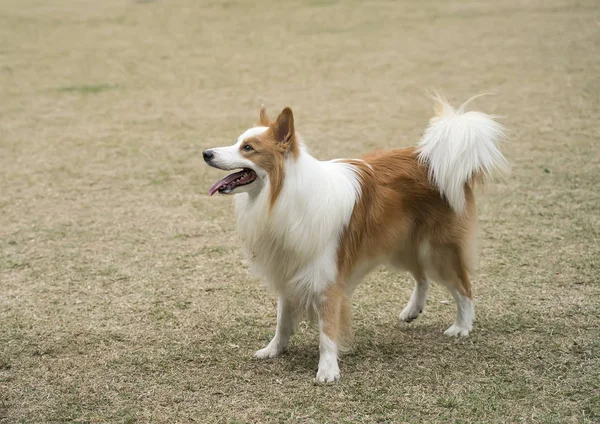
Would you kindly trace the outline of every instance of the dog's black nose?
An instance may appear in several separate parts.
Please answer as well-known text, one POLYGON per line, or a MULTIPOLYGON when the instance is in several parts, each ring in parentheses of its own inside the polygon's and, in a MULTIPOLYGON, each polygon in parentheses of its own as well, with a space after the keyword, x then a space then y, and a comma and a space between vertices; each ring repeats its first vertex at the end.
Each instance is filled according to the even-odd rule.
POLYGON ((203 152, 203 157, 206 162, 208 162, 214 158, 214 154, 211 150, 207 150, 203 152))

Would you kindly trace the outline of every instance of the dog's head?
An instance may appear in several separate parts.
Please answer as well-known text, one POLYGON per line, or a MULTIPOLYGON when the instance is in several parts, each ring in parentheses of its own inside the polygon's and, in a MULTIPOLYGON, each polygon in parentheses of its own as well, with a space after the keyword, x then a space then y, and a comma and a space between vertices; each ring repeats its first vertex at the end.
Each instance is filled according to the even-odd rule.
POLYGON ((290 108, 285 108, 273 123, 269 118, 263 105, 261 106, 258 126, 249 129, 239 136, 236 144, 225 147, 213 148, 203 151, 203 157, 208 165, 224 170, 241 170, 227 176, 214 184, 209 191, 210 196, 217 192, 224 194, 234 194, 246 192, 258 192, 266 186, 270 186, 271 196, 271 203, 273 203, 282 187, 285 174, 285 163, 288 158, 297 158, 299 154, 299 143, 295 134, 293 113, 290 108))

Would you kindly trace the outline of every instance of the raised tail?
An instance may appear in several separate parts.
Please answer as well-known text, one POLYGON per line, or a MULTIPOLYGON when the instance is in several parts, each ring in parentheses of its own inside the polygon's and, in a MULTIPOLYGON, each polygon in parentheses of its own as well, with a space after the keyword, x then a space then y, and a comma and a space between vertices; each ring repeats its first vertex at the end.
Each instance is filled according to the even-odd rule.
POLYGON ((418 154, 419 160, 428 165, 430 178, 454 210, 460 214, 466 209, 465 184, 469 184, 475 179, 487 178, 498 172, 508 172, 509 164, 498 148, 499 142, 505 137, 504 128, 490 116, 480 112, 464 112, 464 108, 473 98, 467 101, 456 110, 439 96, 436 96, 436 116, 431 119, 429 125, 418 146, 418 154))

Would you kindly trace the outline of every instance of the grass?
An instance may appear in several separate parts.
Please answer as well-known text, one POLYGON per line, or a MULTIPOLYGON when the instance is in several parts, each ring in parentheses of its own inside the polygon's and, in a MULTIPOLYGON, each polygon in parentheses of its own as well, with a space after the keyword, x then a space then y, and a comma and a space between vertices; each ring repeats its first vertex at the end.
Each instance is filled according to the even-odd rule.
POLYGON ((600 35, 600 7, 594 1, 418 2, 298 2, 285 6, 278 3, 159 1, 108 1, 95 6, 74 1, 4 0, 0 5, 0 417, 0 422, 437 422, 600 422, 600 146, 600 35), (501 116, 512 140, 505 148, 514 168, 510 179, 492 185, 479 196, 481 268, 474 280, 477 315, 475 331, 467 340, 449 340, 441 334, 452 322, 454 306, 444 289, 433 288, 425 314, 408 327, 395 318, 409 298, 412 284, 407 276, 380 269, 361 284, 353 301, 355 338, 352 351, 341 359, 342 379, 336 386, 320 386, 313 382, 318 357, 316 331, 303 323, 286 356, 264 363, 250 358, 275 332, 275 298, 247 273, 234 230, 229 197, 208 198, 206 189, 223 173, 203 166, 202 149, 230 143, 257 118, 259 104, 265 103, 273 115, 287 104, 294 109, 297 126, 317 158, 354 157, 366 151, 416 144, 432 111, 425 92, 433 86, 457 103, 483 91, 497 94, 478 99, 473 107, 501 116))
POLYGON ((73 86, 62 87, 58 89, 58 91, 71 93, 88 94, 93 94, 115 89, 117 88, 117 86, 108 84, 93 84, 89 85, 73 86))

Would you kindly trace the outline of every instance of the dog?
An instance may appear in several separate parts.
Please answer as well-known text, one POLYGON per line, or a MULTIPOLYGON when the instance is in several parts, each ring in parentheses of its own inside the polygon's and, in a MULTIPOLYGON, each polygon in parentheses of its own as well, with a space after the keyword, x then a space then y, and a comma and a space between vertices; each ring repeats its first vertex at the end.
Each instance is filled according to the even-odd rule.
POLYGON ((503 127, 490 116, 480 112, 464 111, 467 102, 456 110, 438 96, 434 114, 418 146, 367 154, 360 159, 341 159, 321 161, 310 155, 301 137, 296 131, 291 108, 284 108, 274 122, 270 120, 263 105, 260 110, 258 124, 241 134, 234 145, 205 150, 202 156, 208 165, 223 170, 239 170, 213 184, 208 193, 232 194, 238 229, 253 273, 265 281, 278 295, 276 332, 269 344, 254 354, 258 358, 273 358, 285 351, 299 317, 307 310, 319 327, 319 359, 316 379, 320 382, 334 382, 341 376, 337 358, 349 329, 351 295, 363 276, 383 263, 410 272, 416 281, 410 300, 399 316, 400 321, 411 322, 423 312, 431 280, 448 288, 456 303, 456 319, 444 333, 448 336, 466 336, 472 331, 474 316, 470 275, 475 264, 476 214, 474 186, 485 181, 495 173, 508 170, 509 164, 498 147, 505 135, 503 127))

